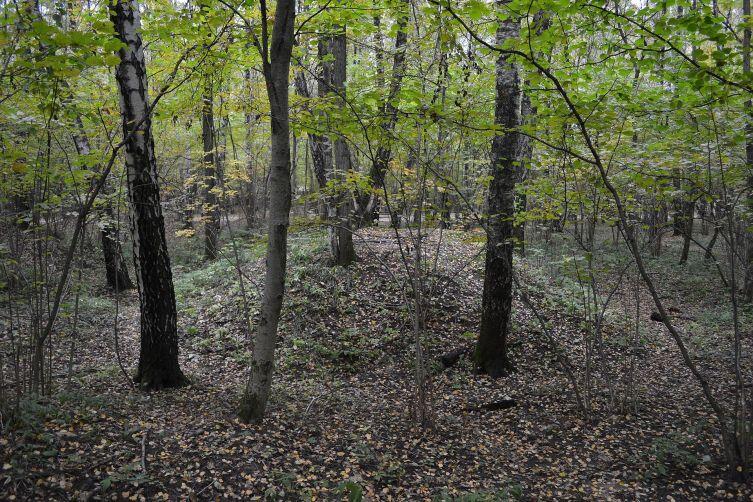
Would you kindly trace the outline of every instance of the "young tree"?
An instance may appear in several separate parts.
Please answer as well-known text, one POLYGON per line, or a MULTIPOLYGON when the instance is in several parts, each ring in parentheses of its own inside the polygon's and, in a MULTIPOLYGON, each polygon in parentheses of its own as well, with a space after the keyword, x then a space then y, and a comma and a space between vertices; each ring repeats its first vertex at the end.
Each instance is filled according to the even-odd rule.
MULTIPOLYGON (((507 54, 501 53, 496 62, 495 124, 502 130, 494 136, 491 154, 491 181, 489 186, 486 255, 480 331, 475 352, 475 359, 480 369, 493 377, 503 376, 511 367, 507 354, 507 336, 509 332, 512 302, 512 283, 513 219, 515 207, 515 185, 521 151, 519 144, 520 133, 516 130, 521 124, 522 91, 518 70, 507 54)), ((508 18, 500 22, 496 34, 496 46, 503 46, 507 40, 518 38, 520 25, 517 20, 508 18)))
POLYGON ((203 209, 204 231, 204 259, 213 260, 217 258, 218 250, 218 241, 220 229, 220 222, 217 197, 215 190, 217 177, 215 151, 215 138, 213 104, 213 97, 211 76, 207 74, 204 78, 204 89, 202 99, 202 126, 204 202, 203 209))
POLYGON ((125 154, 135 266, 140 303, 141 341, 139 363, 135 381, 144 389, 155 389, 180 386, 188 383, 178 364, 177 316, 170 261, 167 249, 151 123, 151 112, 147 89, 147 77, 139 11, 136 0, 116 0, 110 7, 110 18, 118 38, 123 44, 118 53, 120 61, 116 69, 116 79, 119 87, 123 134, 126 139, 125 154))
POLYGON ((269 178, 269 192, 268 241, 266 255, 266 271, 260 317, 254 347, 249 379, 240 405, 239 416, 243 422, 259 421, 263 418, 270 392, 274 363, 274 354, 277 341, 277 331, 285 286, 287 239, 291 201, 290 170, 289 78, 296 0, 278 0, 275 13, 271 41, 267 35, 267 8, 265 0, 261 0, 262 26, 262 37, 256 44, 262 58, 262 68, 269 100, 271 121, 271 154, 269 178))

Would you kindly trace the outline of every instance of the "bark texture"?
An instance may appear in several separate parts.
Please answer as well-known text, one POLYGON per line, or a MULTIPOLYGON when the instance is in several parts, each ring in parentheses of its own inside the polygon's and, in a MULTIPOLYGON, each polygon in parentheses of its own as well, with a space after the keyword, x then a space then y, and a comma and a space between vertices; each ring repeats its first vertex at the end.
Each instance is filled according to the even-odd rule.
MULTIPOLYGON (((496 82, 495 123, 503 129, 504 133, 495 135, 492 145, 491 160, 491 176, 488 197, 487 245, 480 331, 475 351, 475 359, 479 369, 493 377, 498 377, 507 373, 511 366, 507 354, 507 338, 510 327, 512 292, 513 219, 515 207, 515 184, 517 173, 518 157, 520 153, 518 128, 521 124, 521 112, 522 98, 521 85, 517 69, 505 54, 501 54, 496 61, 496 82)), ((501 47, 508 39, 519 37, 519 22, 511 18, 500 22, 496 35, 496 44, 501 47)))
POLYGON ((135 381, 146 390, 185 385, 187 381, 179 366, 175 298, 161 206, 147 88, 147 80, 138 7, 136 0, 119 0, 110 5, 110 15, 117 37, 126 45, 117 52, 121 60, 116 69, 116 78, 119 88, 124 137, 126 138, 125 157, 136 275, 140 301, 141 337, 139 363, 135 381))

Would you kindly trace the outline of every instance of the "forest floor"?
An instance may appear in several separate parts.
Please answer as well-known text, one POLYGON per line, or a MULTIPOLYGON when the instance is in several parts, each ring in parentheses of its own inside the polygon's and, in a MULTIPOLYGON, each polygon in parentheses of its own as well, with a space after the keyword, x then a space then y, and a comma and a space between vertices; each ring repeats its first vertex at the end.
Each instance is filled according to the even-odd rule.
MULTIPOLYGON (((479 234, 444 231, 436 270, 426 278, 429 305, 423 341, 430 369, 430 427, 415 425, 414 354, 411 322, 402 297, 404 273, 389 274, 404 269, 392 230, 368 229, 356 240, 359 262, 347 269, 327 267, 326 232, 305 228, 291 233, 288 284, 271 402, 263 425, 243 425, 235 417, 247 370, 245 316, 234 264, 225 258, 204 266, 174 258, 182 368, 193 384, 185 388, 148 393, 133 390, 117 363, 113 325, 116 297, 97 287, 82 301, 81 324, 71 377, 63 370, 56 378, 57 391, 50 397, 23 404, 7 434, 1 438, 0 499, 176 499, 361 500, 394 500, 621 499, 666 500, 752 499, 753 488, 727 481, 712 415, 661 326, 649 319, 651 309, 646 304, 639 313, 641 345, 632 351, 629 318, 619 313, 635 311, 629 280, 616 296, 616 306, 604 330, 607 363, 592 366, 588 417, 576 406, 572 390, 532 312, 516 298, 512 355, 517 371, 496 381, 475 373, 467 355, 449 369, 440 364, 442 354, 472 346, 479 318, 483 244, 479 234), (606 381, 613 381, 611 406, 606 381)), ((584 384, 583 319, 575 303, 532 293, 584 384)), ((138 303, 135 291, 118 298, 118 351, 127 373, 133 372, 138 356, 138 303)), ((260 296, 255 283, 263 278, 263 239, 239 249, 252 319, 260 296)), ((563 286, 548 278, 543 251, 532 248, 520 266, 522 278, 550 297, 563 286)), ((714 312, 690 294, 697 285, 686 281, 676 292, 685 316, 701 323, 699 311, 714 312)), ((71 338, 59 333, 59 367, 66 368, 71 338)), ((704 355, 713 356, 715 330, 708 330, 704 355)), ((425 244, 434 250, 439 237, 435 231, 425 244)))

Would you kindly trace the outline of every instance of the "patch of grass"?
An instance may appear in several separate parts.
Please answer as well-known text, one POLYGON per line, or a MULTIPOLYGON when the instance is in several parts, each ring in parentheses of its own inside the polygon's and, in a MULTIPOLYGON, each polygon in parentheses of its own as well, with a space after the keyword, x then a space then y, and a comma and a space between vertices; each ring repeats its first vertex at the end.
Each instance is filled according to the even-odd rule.
POLYGON ((5 424, 7 430, 11 430, 23 436, 33 436, 38 439, 44 439, 48 436, 53 437, 45 433, 45 422, 50 422, 59 425, 69 424, 76 416, 78 420, 89 420, 94 418, 98 410, 106 406, 107 402, 103 397, 91 395, 82 392, 68 391, 61 391, 48 397, 27 396, 21 400, 16 408, 6 411, 7 420, 5 424))
POLYGON ((79 308, 82 313, 86 313, 97 317, 101 316, 106 317, 110 317, 115 310, 114 302, 108 298, 104 297, 84 295, 81 295, 79 299, 79 308))
POLYGON ((373 347, 379 340, 371 337, 349 334, 350 329, 345 331, 336 341, 329 343, 317 340, 302 338, 292 339, 292 349, 288 354, 288 363, 292 364, 301 365, 308 363, 314 358, 327 365, 355 374, 381 354, 373 347))
POLYGON ((697 465, 701 462, 701 458, 697 455, 693 449, 695 442, 694 438, 696 433, 685 435, 678 431, 674 431, 666 437, 660 437, 654 440, 650 450, 650 454, 648 475, 651 477, 658 477, 666 475, 671 468, 685 468, 697 465))

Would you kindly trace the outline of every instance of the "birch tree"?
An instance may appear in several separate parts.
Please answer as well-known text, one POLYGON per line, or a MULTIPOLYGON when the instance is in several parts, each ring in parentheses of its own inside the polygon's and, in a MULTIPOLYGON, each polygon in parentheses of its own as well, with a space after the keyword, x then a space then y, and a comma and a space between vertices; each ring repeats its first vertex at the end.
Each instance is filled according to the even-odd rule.
POLYGON ((117 37, 123 45, 118 52, 120 61, 116 69, 116 78, 119 89, 123 134, 126 139, 125 158, 134 258, 140 305, 140 324, 141 338, 139 362, 135 381, 144 389, 155 389, 180 386, 188 383, 178 364, 177 312, 162 211, 152 128, 144 51, 139 10, 136 0, 118 0, 110 5, 110 15, 117 37))

